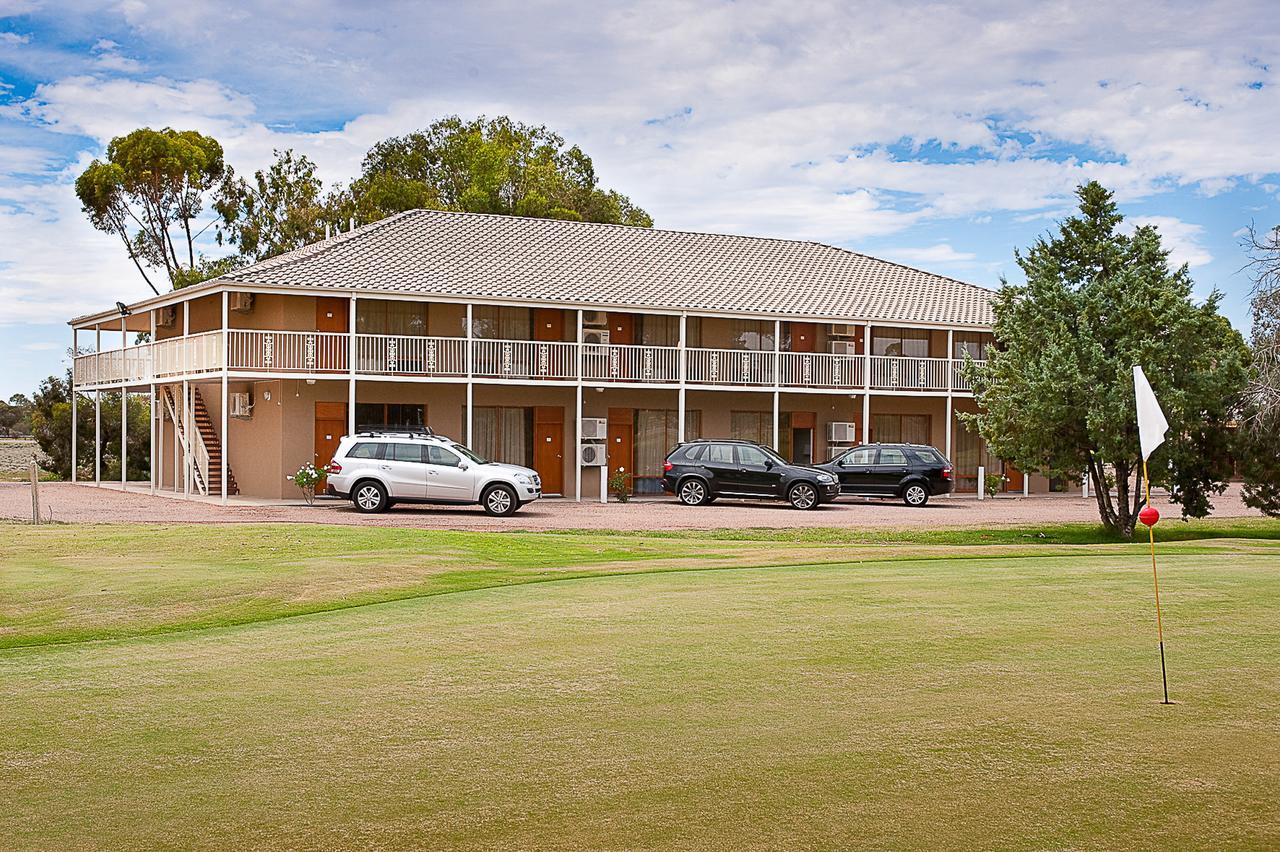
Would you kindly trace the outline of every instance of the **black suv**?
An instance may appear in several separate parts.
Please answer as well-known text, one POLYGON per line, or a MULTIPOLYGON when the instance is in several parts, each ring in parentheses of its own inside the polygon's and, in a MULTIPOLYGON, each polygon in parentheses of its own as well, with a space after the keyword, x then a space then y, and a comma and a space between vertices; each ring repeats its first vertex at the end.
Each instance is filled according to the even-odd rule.
POLYGON ((712 502, 719 497, 785 499, 796 509, 812 509, 839 496, 839 487, 835 475, 812 467, 788 464, 773 450, 748 441, 704 439, 678 445, 666 458, 662 480, 663 490, 676 495, 685 505, 700 505, 712 502))
POLYGON ((855 447, 816 467, 837 476, 841 494, 874 497, 899 497, 909 506, 918 507, 926 505, 930 496, 952 492, 954 488, 953 467, 940 451, 930 446, 909 444, 876 444, 855 447))

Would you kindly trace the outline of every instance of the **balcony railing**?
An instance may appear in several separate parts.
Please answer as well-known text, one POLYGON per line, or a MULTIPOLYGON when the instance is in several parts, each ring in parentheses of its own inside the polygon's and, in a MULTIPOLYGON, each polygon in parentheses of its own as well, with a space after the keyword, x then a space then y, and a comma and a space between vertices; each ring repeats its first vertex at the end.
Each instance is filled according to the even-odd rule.
MULTIPOLYGON (((678 347, 482 339, 472 339, 470 354, 466 338, 356 334, 354 372, 359 375, 411 376, 489 380, 547 380, 672 385, 681 383, 681 351, 678 347)), ((772 387, 895 392, 968 392, 972 389, 962 374, 963 361, 957 359, 689 348, 683 351, 686 386, 772 387)), ((76 357, 74 370, 77 386, 135 385, 221 371, 224 347, 221 330, 76 357)), ((351 373, 349 337, 346 333, 245 330, 229 330, 226 345, 229 371, 233 373, 338 376, 351 373)))

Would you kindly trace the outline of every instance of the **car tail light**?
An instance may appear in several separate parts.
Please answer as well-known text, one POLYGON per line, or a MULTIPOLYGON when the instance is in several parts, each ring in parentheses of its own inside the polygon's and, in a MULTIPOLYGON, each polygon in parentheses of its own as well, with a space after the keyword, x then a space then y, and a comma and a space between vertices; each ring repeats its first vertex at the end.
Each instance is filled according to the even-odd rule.
POLYGON ((331 461, 325 468, 325 472, 329 474, 340 474, 342 470, 341 465, 336 461, 331 461))
POLYGON ((952 467, 944 467, 941 474, 943 479, 951 480, 952 474, 952 467))
POLYGON ((664 461, 663 467, 664 473, 669 472, 673 469, 673 464, 669 461, 664 461))

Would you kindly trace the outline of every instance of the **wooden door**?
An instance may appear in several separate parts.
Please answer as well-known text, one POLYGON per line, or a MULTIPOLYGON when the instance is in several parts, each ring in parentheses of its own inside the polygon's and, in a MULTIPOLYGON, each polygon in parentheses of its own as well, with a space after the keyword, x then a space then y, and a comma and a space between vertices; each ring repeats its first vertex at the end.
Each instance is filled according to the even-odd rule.
POLYGON ((808 323, 794 322, 790 324, 791 337, 790 342, 792 352, 815 352, 816 332, 817 327, 815 323, 808 323))
POLYGON ((617 312, 609 312, 609 318, 610 344, 619 345, 632 345, 635 341, 635 318, 632 314, 617 312))
POLYGON ((562 310, 556 309, 534 308, 533 313, 533 336, 535 341, 564 341, 565 314, 562 310))
POLYGON ((543 494, 563 494, 564 455, 564 409, 560 407, 536 407, 534 418, 534 468, 542 479, 543 494))
MULTIPOLYGON (((338 402, 324 402, 316 401, 315 406, 315 429, 313 462, 318 469, 323 469, 333 458, 342 436, 346 434, 347 424, 346 404, 338 402)), ((316 486, 317 492, 322 492, 327 483, 322 479, 316 486)))
POLYGON ((632 477, 630 490, 634 490, 634 410, 629 408, 609 408, 608 413, 607 443, 608 447, 608 475, 611 479, 621 467, 624 473, 632 477))
POLYGON ((348 315, 349 300, 344 298, 326 297, 316 297, 316 330, 322 332, 349 332, 348 315))
POLYGON ((1004 468, 1004 475, 1007 480, 1005 484, 1007 492, 1020 492, 1023 490, 1024 476, 1022 472, 1012 465, 1005 463, 1004 468))

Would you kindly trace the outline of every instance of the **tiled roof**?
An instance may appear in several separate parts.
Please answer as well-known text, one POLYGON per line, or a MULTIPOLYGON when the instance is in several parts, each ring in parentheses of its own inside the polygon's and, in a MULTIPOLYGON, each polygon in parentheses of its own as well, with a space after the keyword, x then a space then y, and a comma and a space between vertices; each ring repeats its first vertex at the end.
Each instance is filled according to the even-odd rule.
POLYGON ((482 298, 534 300, 538 302, 790 316, 849 321, 870 320, 987 326, 992 323, 992 290, 842 249, 813 242, 676 231, 554 220, 414 209, 236 271, 217 281, 482 298))

